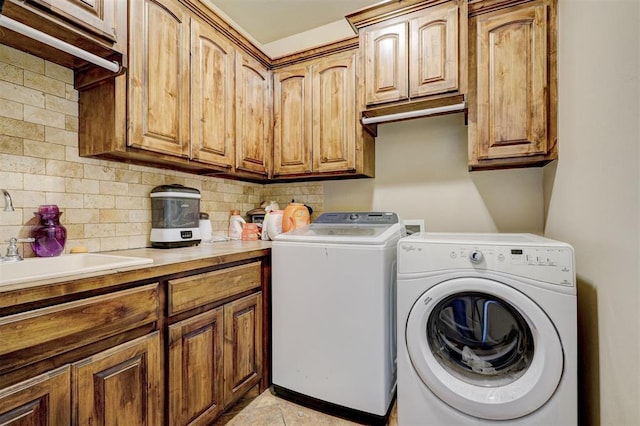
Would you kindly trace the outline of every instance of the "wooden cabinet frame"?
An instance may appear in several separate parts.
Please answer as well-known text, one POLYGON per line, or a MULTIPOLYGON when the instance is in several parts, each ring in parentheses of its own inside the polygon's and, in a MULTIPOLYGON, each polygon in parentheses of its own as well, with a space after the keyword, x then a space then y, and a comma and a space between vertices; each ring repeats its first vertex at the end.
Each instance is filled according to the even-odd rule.
POLYGON ((198 259, 183 265, 162 266, 162 275, 149 269, 118 273, 128 278, 93 277, 36 288, 16 290, 21 296, 3 294, 0 301, 0 333, 10 345, 4 345, 0 351, 0 422, 27 421, 31 424, 115 424, 114 416, 118 416, 118 422, 134 426, 150 425, 209 424, 249 390, 264 391, 269 384, 270 255, 267 249, 209 259, 198 259))
POLYGON ((470 1, 469 41, 470 55, 469 124, 469 170, 495 169, 521 167, 542 166, 557 158, 557 0, 532 0, 507 3, 495 1, 484 2, 470 1))
POLYGON ((316 179, 326 177, 374 177, 375 150, 373 137, 358 124, 358 115, 363 103, 362 80, 360 72, 360 55, 357 49, 357 37, 319 49, 314 49, 283 58, 283 62, 274 72, 274 123, 273 180, 300 179, 316 179))

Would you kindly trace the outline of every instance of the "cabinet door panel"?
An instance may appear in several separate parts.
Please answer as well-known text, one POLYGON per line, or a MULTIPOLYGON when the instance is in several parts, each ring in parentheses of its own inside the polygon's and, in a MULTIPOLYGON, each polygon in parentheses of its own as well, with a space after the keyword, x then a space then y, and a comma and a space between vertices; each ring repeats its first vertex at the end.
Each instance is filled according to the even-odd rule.
POLYGON ((219 308, 182 321, 169 327, 169 416, 171 425, 200 424, 208 424, 223 410, 223 309, 219 308))
POLYGON ((233 121, 234 95, 233 90, 234 50, 231 44, 210 27, 193 20, 192 25, 192 93, 192 108, 191 115, 192 129, 191 134, 193 158, 209 163, 222 166, 231 169, 233 162, 234 125, 233 121))
POLYGON ((458 90, 458 7, 456 3, 451 2, 436 6, 420 12, 420 16, 410 20, 410 59, 409 76, 410 98, 431 95, 458 90))
POLYGON ((272 129, 271 112, 271 92, 270 75, 266 68, 256 61, 238 53, 236 61, 236 169, 268 175, 268 160, 271 155, 271 133, 272 129))
POLYGON ((260 292, 229 303, 224 306, 224 332, 225 336, 224 343, 224 393, 225 405, 232 403, 254 386, 262 377, 262 296, 260 292))
POLYGON ((72 365, 72 378, 74 398, 73 403, 73 425, 117 425, 128 426, 161 424, 162 415, 161 390, 160 340, 158 331, 149 335, 123 344, 95 355, 72 365))
POLYGON ((311 157, 312 153, 311 134, 311 79, 309 68, 305 66, 299 66, 279 71, 274 74, 274 176, 296 173, 306 173, 311 172, 311 157))
POLYGON ((408 72, 408 22, 401 22, 390 25, 375 25, 365 31, 365 58, 366 104, 373 104, 408 99, 408 88, 407 84, 408 72))
POLYGON ((115 11, 118 0, 28 0, 29 3, 33 3, 44 6, 52 12, 102 37, 112 41, 116 41, 116 34, 115 11))
POLYGON ((67 365, 60 368, 1 390, 0 391, 0 424, 10 426, 28 426, 68 425, 71 421, 70 367, 67 365))
POLYGON ((356 72, 355 65, 356 53, 352 52, 347 55, 327 60, 319 61, 313 65, 313 109, 314 113, 313 128, 314 172, 345 171, 355 171, 356 88, 356 72))
POLYGON ((132 134, 129 142, 131 146, 178 156, 188 157, 189 105, 189 51, 190 47, 189 16, 182 6, 172 0, 164 0, 160 2, 153 0, 138 0, 131 2, 131 49, 133 53, 130 58, 130 119, 132 134))
POLYGON ((545 4, 537 2, 531 6, 506 13, 478 18, 477 60, 478 134, 478 159, 501 158, 547 153, 547 130, 548 94, 547 61, 547 10, 545 4))

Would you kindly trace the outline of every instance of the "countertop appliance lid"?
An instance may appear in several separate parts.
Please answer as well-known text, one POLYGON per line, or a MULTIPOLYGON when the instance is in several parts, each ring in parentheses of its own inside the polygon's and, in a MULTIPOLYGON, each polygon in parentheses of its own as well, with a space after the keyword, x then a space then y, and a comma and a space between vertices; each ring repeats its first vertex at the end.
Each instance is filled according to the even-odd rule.
POLYGON ((168 185, 163 185, 153 188, 150 194, 151 198, 167 197, 190 198, 201 198, 199 189, 194 188, 186 187, 180 184, 166 184, 168 185))

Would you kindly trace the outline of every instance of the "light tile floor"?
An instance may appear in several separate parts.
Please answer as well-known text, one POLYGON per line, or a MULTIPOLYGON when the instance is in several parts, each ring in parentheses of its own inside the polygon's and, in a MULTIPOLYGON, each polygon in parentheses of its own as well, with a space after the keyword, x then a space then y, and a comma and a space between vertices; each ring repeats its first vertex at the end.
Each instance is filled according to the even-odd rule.
MULTIPOLYGON (((230 413, 219 420, 215 425, 240 426, 254 425, 267 426, 289 426, 302 425, 335 426, 352 426, 361 424, 331 416, 273 395, 271 389, 267 389, 250 402, 239 411, 230 413)), ((388 426, 397 426, 397 411, 395 405, 388 421, 388 426)))

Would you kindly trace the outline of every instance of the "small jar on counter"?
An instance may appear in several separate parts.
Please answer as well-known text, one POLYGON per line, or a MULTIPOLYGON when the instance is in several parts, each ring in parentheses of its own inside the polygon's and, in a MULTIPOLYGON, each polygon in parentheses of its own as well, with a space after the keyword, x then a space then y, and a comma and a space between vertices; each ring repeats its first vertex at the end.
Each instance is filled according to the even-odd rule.
POLYGON ((244 223, 243 226, 242 231, 241 238, 243 241, 247 241, 258 240, 259 238, 259 232, 258 225, 255 223, 244 223))

